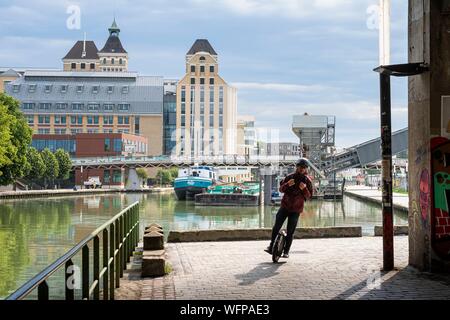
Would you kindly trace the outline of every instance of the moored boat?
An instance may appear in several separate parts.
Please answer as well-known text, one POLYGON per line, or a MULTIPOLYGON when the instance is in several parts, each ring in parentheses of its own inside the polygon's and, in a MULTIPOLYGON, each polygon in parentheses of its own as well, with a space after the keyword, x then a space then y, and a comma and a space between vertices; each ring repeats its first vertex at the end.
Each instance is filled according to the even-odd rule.
POLYGON ((216 180, 216 173, 212 167, 204 166, 194 166, 192 167, 179 169, 178 176, 174 182, 174 188, 176 195, 179 200, 185 200, 194 199, 195 195, 204 192, 206 192, 208 188, 214 185, 216 180))

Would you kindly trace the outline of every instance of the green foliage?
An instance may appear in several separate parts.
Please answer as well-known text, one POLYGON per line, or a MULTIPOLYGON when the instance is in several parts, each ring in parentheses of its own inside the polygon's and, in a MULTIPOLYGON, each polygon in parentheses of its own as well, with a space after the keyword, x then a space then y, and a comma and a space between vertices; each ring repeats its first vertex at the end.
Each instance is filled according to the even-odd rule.
POLYGON ((175 168, 172 168, 169 170, 171 175, 172 179, 173 180, 178 177, 178 168, 174 167, 175 168))
POLYGON ((59 171, 57 178, 65 180, 69 178, 69 174, 71 170, 72 166, 72 161, 71 163, 70 155, 63 149, 59 149, 55 152, 55 156, 56 158, 58 163, 59 171))
POLYGON ((27 151, 27 160, 29 164, 29 169, 26 175, 27 180, 28 179, 38 179, 42 178, 45 172, 45 165, 42 159, 41 155, 34 147, 30 147, 27 151))
POLYGON ((156 179, 161 183, 159 184, 165 185, 172 184, 172 183, 174 179, 171 174, 170 170, 162 169, 161 169, 157 172, 156 179))
POLYGON ((45 165, 44 178, 53 180, 58 177, 59 173, 59 166, 58 161, 55 155, 47 148, 41 152, 41 156, 43 161, 45 165))
POLYGON ((0 92, 0 185, 8 185, 18 178, 22 177, 31 169, 26 157, 27 153, 27 149, 31 142, 32 132, 19 108, 19 102, 6 94, 0 92))
POLYGON ((143 168, 139 168, 136 170, 137 176, 140 178, 138 179, 144 180, 144 181, 148 179, 148 175, 147 171, 143 168))

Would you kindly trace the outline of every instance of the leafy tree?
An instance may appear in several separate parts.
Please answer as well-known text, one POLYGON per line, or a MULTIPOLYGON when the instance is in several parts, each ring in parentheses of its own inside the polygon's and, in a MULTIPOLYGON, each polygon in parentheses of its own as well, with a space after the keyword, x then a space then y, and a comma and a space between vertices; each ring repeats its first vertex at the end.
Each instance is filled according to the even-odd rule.
POLYGON ((138 168, 136 171, 137 175, 139 178, 143 183, 145 186, 145 182, 148 178, 148 174, 147 171, 143 168, 138 168))
POLYGON ((41 152, 41 156, 43 161, 45 165, 44 177, 47 183, 48 179, 54 182, 54 179, 58 177, 59 173, 59 166, 58 161, 55 155, 47 148, 41 152))
POLYGON ((162 169, 157 172, 156 179, 163 185, 171 184, 173 180, 169 170, 164 170, 162 169))
POLYGON ((30 147, 27 151, 27 160, 29 164, 29 169, 26 175, 26 178, 31 179, 38 179, 42 178, 44 174, 46 169, 40 153, 33 147, 30 147))
POLYGON ((7 185, 12 183, 18 178, 23 177, 30 169, 27 159, 27 149, 31 142, 32 131, 19 108, 19 102, 6 94, 0 92, 0 185, 7 185))
POLYGON ((63 149, 59 149, 55 152, 55 156, 56 158, 58 163, 59 171, 57 178, 65 180, 69 178, 69 176, 72 166, 72 164, 69 153, 67 152, 63 149))
POLYGON ((175 168, 171 168, 170 171, 171 176, 172 180, 172 181, 176 178, 178 177, 178 168, 174 167, 175 168))

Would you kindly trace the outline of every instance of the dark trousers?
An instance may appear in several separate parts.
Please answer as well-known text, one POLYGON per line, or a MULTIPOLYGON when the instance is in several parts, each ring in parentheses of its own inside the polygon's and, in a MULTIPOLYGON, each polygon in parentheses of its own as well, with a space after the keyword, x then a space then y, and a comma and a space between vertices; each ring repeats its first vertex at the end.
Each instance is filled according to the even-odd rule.
POLYGON ((287 226, 287 231, 286 242, 284 252, 288 253, 292 244, 293 236, 297 226, 300 214, 296 212, 290 212, 286 209, 281 207, 278 211, 276 216, 276 220, 272 232, 272 236, 270 246, 272 247, 277 236, 283 224, 287 217, 288 221, 287 226))

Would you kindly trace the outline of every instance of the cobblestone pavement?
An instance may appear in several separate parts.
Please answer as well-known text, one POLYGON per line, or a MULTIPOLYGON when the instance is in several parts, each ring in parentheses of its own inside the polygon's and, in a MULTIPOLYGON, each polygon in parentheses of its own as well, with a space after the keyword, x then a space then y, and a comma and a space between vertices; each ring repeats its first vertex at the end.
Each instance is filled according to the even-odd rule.
MULTIPOLYGON (((187 299, 191 300, 214 299, 355 299, 450 299, 450 276, 419 273, 407 266, 408 258, 408 237, 395 237, 395 248, 396 270, 388 273, 380 271, 382 267, 382 237, 372 237, 328 239, 308 239, 294 240, 289 259, 277 264, 272 264, 271 257, 262 250, 269 244, 265 241, 219 242, 188 243, 168 244, 166 249, 173 271, 169 276, 153 279, 139 279, 138 274, 134 281, 126 280, 126 286, 133 288, 129 283, 133 283, 136 294, 130 294, 128 298, 145 299, 187 299)), ((122 292, 128 292, 123 286, 122 292)), ((125 293, 122 298, 127 298, 125 293)))

